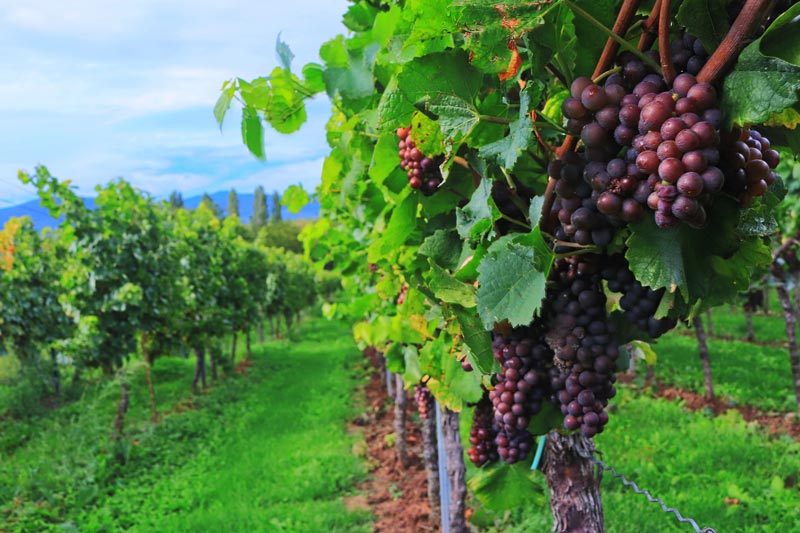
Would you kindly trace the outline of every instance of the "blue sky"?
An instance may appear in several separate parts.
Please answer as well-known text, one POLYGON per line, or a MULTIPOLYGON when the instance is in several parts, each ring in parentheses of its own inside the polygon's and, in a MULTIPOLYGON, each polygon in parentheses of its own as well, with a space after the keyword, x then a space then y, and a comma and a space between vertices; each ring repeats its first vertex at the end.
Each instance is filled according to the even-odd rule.
POLYGON ((295 71, 308 61, 318 61, 319 45, 345 30, 340 21, 348 5, 346 0, 79 0, 0 0, 0 207, 33 198, 33 192, 17 182, 16 171, 44 164, 57 177, 73 181, 81 194, 92 195, 94 186, 119 176, 158 197, 178 188, 185 196, 231 188, 250 193, 259 184, 269 191, 297 183, 312 189, 319 183, 322 161, 326 153, 324 127, 330 106, 322 96, 309 103, 309 120, 300 132, 290 136, 267 132, 267 163, 257 162, 242 145, 237 113, 231 113, 221 134, 211 114, 223 80, 238 76, 248 79, 267 74, 276 65, 275 42, 279 33, 295 54, 295 71))

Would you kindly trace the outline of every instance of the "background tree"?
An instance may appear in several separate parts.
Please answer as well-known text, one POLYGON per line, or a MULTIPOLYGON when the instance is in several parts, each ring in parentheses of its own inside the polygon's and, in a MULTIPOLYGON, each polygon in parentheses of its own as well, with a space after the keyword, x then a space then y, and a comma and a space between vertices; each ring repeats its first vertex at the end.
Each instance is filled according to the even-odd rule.
POLYGON ((303 254, 303 245, 299 238, 301 227, 296 221, 280 221, 273 222, 261 228, 257 237, 257 242, 260 246, 270 248, 282 248, 287 251, 299 254, 303 254))
POLYGON ((262 186, 258 186, 255 190, 253 211, 250 222, 250 225, 253 231, 254 235, 257 235, 261 228, 267 224, 268 220, 268 212, 266 196, 262 186))
POLYGON ((57 238, 40 236, 29 217, 10 219, 0 233, 0 249, 5 260, 0 263, 0 292, 3 296, 0 306, 0 342, 19 359, 27 376, 34 382, 52 381, 53 392, 60 393, 60 373, 57 358, 57 342, 72 335, 72 322, 68 318, 58 300, 61 291, 57 238), (49 352, 52 364, 48 370, 43 369, 42 354, 49 352), (53 378, 40 379, 49 374, 53 378))
POLYGON ((233 216, 240 217, 239 204, 239 200, 236 191, 232 188, 229 192, 228 199, 226 215, 229 217, 233 216))
POLYGON ((272 223, 280 222, 282 219, 282 208, 280 202, 280 195, 276 190, 272 195, 272 202, 273 206, 272 215, 270 221, 272 223))
POLYGON ((183 208, 184 206, 182 195, 179 191, 175 190, 170 194, 169 200, 169 204, 171 207, 176 209, 183 208))
POLYGON ((208 193, 203 193, 200 204, 204 206, 208 209, 220 220, 224 217, 222 208, 217 204, 216 204, 208 193))

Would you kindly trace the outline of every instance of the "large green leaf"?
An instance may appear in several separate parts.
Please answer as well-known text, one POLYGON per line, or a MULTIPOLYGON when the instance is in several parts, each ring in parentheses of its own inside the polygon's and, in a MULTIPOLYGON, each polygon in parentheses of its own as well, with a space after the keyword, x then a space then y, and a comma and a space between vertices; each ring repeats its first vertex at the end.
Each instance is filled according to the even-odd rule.
POLYGON ((727 33, 730 27, 726 7, 728 0, 684 0, 681 4, 676 17, 679 23, 685 27, 689 33, 699 38, 706 50, 711 51, 715 50, 727 33))
POLYGON ((244 143, 252 154, 257 158, 261 160, 265 160, 263 127, 260 116, 256 110, 250 106, 246 106, 243 110, 242 125, 242 138, 244 143))
POLYGON ((494 221, 498 219, 500 213, 491 196, 492 185, 490 180, 486 179, 482 179, 478 187, 473 194, 469 202, 462 208, 457 209, 456 213, 457 219, 457 230, 462 239, 473 238, 477 238, 491 229, 494 221))
POLYGON ((506 320, 513 326, 523 326, 529 324, 540 307, 545 295, 546 279, 545 274, 535 268, 534 249, 515 241, 515 235, 509 235, 498 240, 491 247, 479 267, 479 287, 477 293, 478 311, 486 329, 492 329, 494 324, 506 320))
POLYGON ((457 304, 465 308, 470 308, 475 307, 475 290, 473 286, 457 280, 450 274, 435 263, 430 260, 429 286, 434 295, 442 301, 451 304, 457 304))
POLYGON ((722 106, 730 120, 738 124, 759 124, 779 116, 787 109, 797 104, 800 99, 800 31, 788 31, 797 27, 795 19, 800 13, 800 4, 797 4, 774 22, 763 37, 747 46, 740 56, 735 68, 725 78, 722 106))
POLYGON ((529 461, 523 461, 510 465, 503 462, 498 462, 484 467, 467 482, 471 494, 474 494, 483 505, 494 510, 503 511, 524 506, 541 507, 544 503, 543 485, 535 480, 537 473, 530 470, 529 461))
POLYGON ((489 332, 485 330, 479 316, 476 313, 475 309, 466 310, 457 306, 453 306, 453 310, 460 325, 465 345, 467 346, 474 357, 480 371, 484 374, 490 374, 494 363, 494 356, 491 336, 489 332))

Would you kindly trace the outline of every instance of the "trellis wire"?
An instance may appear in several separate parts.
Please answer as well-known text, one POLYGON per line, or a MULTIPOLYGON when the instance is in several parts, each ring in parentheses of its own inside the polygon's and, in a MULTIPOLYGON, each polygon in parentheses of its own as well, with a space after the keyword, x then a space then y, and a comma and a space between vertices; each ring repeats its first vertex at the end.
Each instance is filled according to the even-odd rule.
POLYGON ((434 403, 436 415, 436 427, 438 455, 438 468, 440 492, 440 497, 441 533, 450 533, 450 517, 449 513, 450 497, 450 481, 447 469, 447 458, 445 448, 442 424, 441 407, 436 399, 434 403))
POLYGON ((689 523, 694 529, 696 533, 717 533, 713 528, 701 528, 693 518, 685 518, 677 509, 669 507, 659 498, 653 497, 649 491, 645 489, 640 489, 636 483, 627 479, 623 474, 617 472, 617 470, 609 466, 592 454, 591 459, 602 471, 610 472, 612 476, 621 480, 624 485, 631 488, 635 493, 645 495, 649 502, 659 504, 664 512, 674 514, 679 522, 684 523, 689 523))

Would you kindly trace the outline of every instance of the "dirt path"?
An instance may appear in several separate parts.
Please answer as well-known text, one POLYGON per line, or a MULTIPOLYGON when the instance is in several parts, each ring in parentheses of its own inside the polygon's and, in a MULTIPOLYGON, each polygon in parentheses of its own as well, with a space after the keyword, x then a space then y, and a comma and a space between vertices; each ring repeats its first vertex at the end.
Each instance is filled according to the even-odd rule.
POLYGON ((421 461, 422 449, 420 428, 412 420, 416 419, 416 405, 414 401, 408 401, 407 423, 409 467, 404 469, 399 463, 393 447, 387 444, 387 435, 393 434, 393 405, 387 399, 385 386, 378 371, 377 354, 368 352, 364 355, 370 358, 371 378, 365 390, 365 412, 352 423, 362 431, 367 444, 368 463, 370 470, 370 480, 359 486, 367 495, 350 498, 346 503, 350 506, 371 509, 376 516, 375 531, 383 533, 432 532, 440 530, 438 524, 431 519, 431 511, 427 496, 426 475, 421 461))

